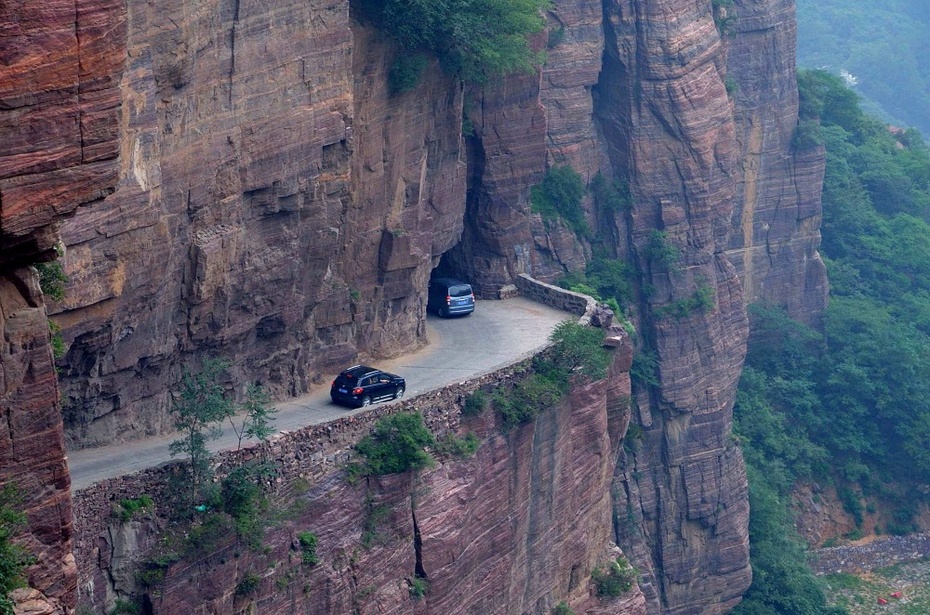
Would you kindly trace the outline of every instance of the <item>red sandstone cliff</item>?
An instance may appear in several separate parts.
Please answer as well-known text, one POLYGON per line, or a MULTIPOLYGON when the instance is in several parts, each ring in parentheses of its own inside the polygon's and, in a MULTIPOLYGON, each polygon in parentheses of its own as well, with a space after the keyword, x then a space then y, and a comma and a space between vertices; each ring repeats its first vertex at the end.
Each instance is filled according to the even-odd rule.
POLYGON ((117 130, 120 96, 116 87, 124 58, 124 49, 107 43, 110 37, 125 38, 125 22, 120 3, 93 0, 72 2, 52 1, 40 3, 7 3, 0 7, 0 338, 0 485, 12 484, 22 492, 29 526, 21 542, 37 560, 26 577, 33 591, 18 593, 17 598, 30 613, 62 613, 74 607, 77 576, 73 553, 70 482, 65 457, 60 398, 50 344, 46 305, 35 270, 27 266, 54 259, 60 219, 112 192, 116 180, 117 130))
POLYGON ((795 156, 789 148, 797 106, 793 67, 793 1, 735 0, 729 35, 721 36, 710 3, 560 0, 549 14, 550 26, 565 29, 542 70, 466 91, 431 67, 416 92, 390 97, 385 80, 392 49, 337 0, 305 3, 84 4, 5 9, 0 51, 0 126, 11 147, 0 153, 0 260, 6 269, 49 258, 61 217, 78 211, 62 225, 70 284, 63 302, 53 307, 69 350, 60 364, 68 439, 74 447, 161 431, 168 425, 169 391, 184 368, 213 353, 229 357, 237 382, 260 381, 278 395, 291 395, 360 354, 391 354, 422 342, 423 295, 430 271, 443 255, 485 295, 492 295, 523 271, 548 279, 583 266, 591 248, 564 229, 546 228, 528 210, 529 187, 540 181, 547 164, 572 164, 587 181, 597 172, 630 183, 633 209, 607 220, 586 200, 590 219, 615 256, 633 261, 641 272, 636 320, 643 343, 659 358, 659 387, 638 392, 636 421, 646 430, 642 441, 624 457, 614 483, 615 507, 634 522, 618 526, 618 539, 649 580, 644 588, 652 611, 718 613, 734 603, 749 582, 746 487, 740 454, 729 441, 732 402, 747 332, 744 302, 761 299, 780 303, 812 323, 825 302, 825 278, 817 252, 821 155, 795 156), (663 230, 682 255, 680 267, 666 269, 648 261, 647 248, 653 230, 663 230), (714 302, 708 310, 676 319, 662 310, 706 290, 714 302), (462 110, 477 130, 462 138, 462 110))
MULTIPOLYGON (((267 532, 260 548, 250 549, 227 534, 212 537, 197 554, 166 567, 163 579, 144 590, 134 581, 139 558, 157 553, 150 520, 123 521, 109 511, 114 499, 148 493, 162 504, 168 499, 161 471, 105 482, 77 493, 78 562, 81 572, 81 604, 103 612, 121 598, 142 593, 151 613, 237 613, 257 609, 264 614, 416 613, 450 615, 470 613, 529 613, 547 615, 562 601, 579 614, 646 615, 645 599, 636 587, 617 598, 596 597, 591 580, 592 568, 616 558, 620 552, 613 546, 611 480, 630 416, 631 341, 627 336, 619 343, 607 380, 577 387, 556 407, 542 413, 536 421, 504 434, 491 410, 472 418, 460 418, 458 408, 467 390, 460 384, 363 415, 293 433, 271 443, 267 454, 278 463, 278 508, 289 512, 267 532), (420 472, 363 479, 354 484, 347 483, 340 467, 352 443, 369 429, 376 416, 400 409, 421 411, 437 436, 454 431, 475 431, 482 442, 475 455, 466 459, 442 458, 436 467, 420 472), (303 566, 296 535, 307 530, 317 535, 318 565, 303 566), (428 589, 420 600, 411 596, 410 581, 417 576, 427 579, 428 589), (240 590, 246 578, 252 579, 248 592, 240 590)), ((468 386, 499 387, 511 381, 513 369, 505 369, 468 386)))

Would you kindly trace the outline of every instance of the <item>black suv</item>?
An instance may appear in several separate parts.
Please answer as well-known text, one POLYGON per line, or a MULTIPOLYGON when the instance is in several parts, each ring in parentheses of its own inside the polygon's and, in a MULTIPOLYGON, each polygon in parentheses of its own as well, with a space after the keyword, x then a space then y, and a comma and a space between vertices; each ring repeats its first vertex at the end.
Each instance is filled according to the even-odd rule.
POLYGON ((438 278, 430 281, 428 292, 427 310, 434 312, 442 317, 471 314, 475 308, 475 300, 472 287, 467 283, 451 278, 438 278))
POLYGON ((356 365, 340 373, 332 383, 330 394, 333 402, 361 407, 369 405, 374 402, 401 398, 405 392, 405 378, 364 365, 356 365))

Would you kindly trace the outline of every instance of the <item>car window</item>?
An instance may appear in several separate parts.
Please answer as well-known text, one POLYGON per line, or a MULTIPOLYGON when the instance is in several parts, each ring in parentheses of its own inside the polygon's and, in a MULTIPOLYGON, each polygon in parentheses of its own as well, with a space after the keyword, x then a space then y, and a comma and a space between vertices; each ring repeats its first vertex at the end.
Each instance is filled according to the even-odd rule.
POLYGON ((451 286, 449 289, 449 295, 454 297, 458 297, 467 296, 471 294, 473 289, 468 285, 459 285, 455 286, 451 286))

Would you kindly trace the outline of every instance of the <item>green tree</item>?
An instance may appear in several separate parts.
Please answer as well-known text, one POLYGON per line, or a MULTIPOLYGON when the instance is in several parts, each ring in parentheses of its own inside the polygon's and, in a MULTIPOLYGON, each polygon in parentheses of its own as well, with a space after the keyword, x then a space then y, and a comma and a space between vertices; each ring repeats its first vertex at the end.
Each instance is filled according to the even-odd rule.
POLYGON ((255 439, 264 444, 276 431, 274 424, 274 419, 277 409, 271 405, 270 397, 265 389, 260 385, 254 383, 247 386, 244 402, 240 405, 240 411, 244 411, 245 415, 238 425, 231 414, 228 419, 238 440, 237 450, 240 449, 244 439, 255 439))
POLYGON ((603 329, 582 325, 571 320, 567 320, 558 324, 550 335, 550 339, 554 344, 552 360, 556 367, 564 372, 566 376, 579 375, 589 380, 599 380, 604 378, 611 359, 611 353, 603 344, 605 333, 603 329))
POLYGON ((541 184, 532 188, 531 193, 531 203, 533 211, 540 214, 544 220, 554 220, 560 218, 580 237, 587 237, 590 233, 582 207, 582 202, 585 192, 585 188, 581 175, 569 165, 551 167, 547 172, 541 184))
POLYGON ((207 359, 198 375, 186 372, 182 379, 180 394, 174 405, 174 427, 183 435, 168 446, 172 456, 185 455, 190 463, 187 469, 190 505, 203 496, 203 488, 209 475, 211 454, 207 446, 208 442, 219 437, 221 433, 220 423, 233 414, 235 408, 220 381, 223 371, 228 368, 228 363, 218 359, 207 359))
POLYGON ((469 82, 483 83, 493 76, 520 71, 531 71, 543 58, 530 47, 527 37, 543 30, 546 22, 541 12, 549 6, 548 0, 367 0, 366 13, 375 19, 406 53, 427 52, 437 56, 446 72, 469 82))
POLYGON ((398 413, 378 419, 371 434, 362 439, 355 447, 356 451, 366 458, 363 470, 375 475, 383 475, 423 469, 432 465, 433 460, 430 454, 424 449, 435 445, 435 439, 423 423, 422 416, 418 413, 398 413))
POLYGON ((24 548, 12 541, 18 532, 25 525, 27 520, 25 514, 21 512, 22 497, 20 492, 13 484, 7 484, 0 487, 0 615, 13 615, 13 603, 9 596, 10 592, 25 585, 25 581, 22 575, 26 567, 32 563, 33 559, 24 548))

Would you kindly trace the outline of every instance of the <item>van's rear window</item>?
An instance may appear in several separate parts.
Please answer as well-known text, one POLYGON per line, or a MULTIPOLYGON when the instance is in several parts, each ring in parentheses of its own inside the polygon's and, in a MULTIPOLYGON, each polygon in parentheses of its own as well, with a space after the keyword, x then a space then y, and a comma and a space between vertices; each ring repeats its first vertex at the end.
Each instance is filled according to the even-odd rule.
POLYGON ((451 286, 449 289, 449 295, 454 297, 458 297, 467 296, 472 294, 472 288, 468 285, 461 285, 457 286, 451 286))

